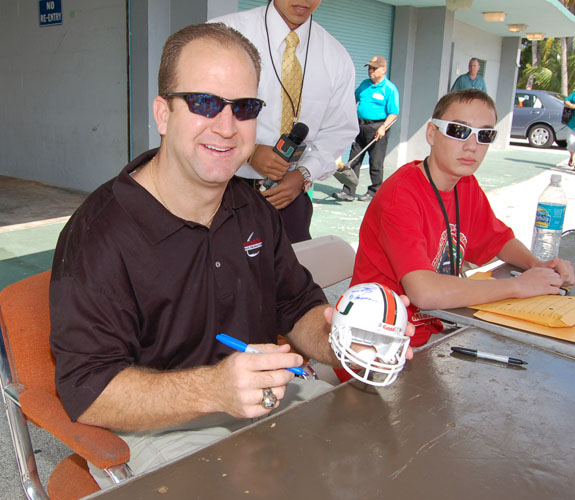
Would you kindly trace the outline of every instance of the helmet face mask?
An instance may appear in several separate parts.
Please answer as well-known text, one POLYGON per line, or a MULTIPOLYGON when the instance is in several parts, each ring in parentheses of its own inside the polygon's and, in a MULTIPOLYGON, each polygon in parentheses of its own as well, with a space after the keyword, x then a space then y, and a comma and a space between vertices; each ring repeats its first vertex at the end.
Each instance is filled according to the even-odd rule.
POLYGON ((339 300, 335 308, 329 340, 333 350, 347 372, 359 380, 371 385, 384 386, 391 384, 403 368, 409 343, 409 337, 405 336, 407 321, 407 310, 396 293, 377 283, 367 283, 353 286, 346 291, 339 300), (352 343, 356 347, 365 345, 365 349, 357 351, 352 348, 352 343), (356 373, 358 367, 366 369, 363 374, 356 373))

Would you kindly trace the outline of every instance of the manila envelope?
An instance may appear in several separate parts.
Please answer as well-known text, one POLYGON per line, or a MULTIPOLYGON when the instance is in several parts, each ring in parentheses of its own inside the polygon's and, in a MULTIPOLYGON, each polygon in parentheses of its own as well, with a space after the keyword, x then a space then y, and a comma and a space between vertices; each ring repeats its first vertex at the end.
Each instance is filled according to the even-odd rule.
POLYGON ((575 343, 575 327, 551 327, 534 323, 531 322, 494 313, 481 311, 475 311, 474 316, 480 319, 490 322, 518 329, 543 335, 568 341, 575 343))

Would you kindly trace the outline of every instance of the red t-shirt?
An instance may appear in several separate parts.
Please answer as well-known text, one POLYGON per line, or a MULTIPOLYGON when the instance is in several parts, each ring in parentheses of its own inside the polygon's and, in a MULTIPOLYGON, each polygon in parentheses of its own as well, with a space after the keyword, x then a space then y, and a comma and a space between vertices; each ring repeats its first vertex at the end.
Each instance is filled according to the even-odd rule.
MULTIPOLYGON (((406 293, 400 281, 407 273, 418 270, 430 270, 450 275, 450 268, 445 221, 439 204, 432 187, 418 166, 421 162, 417 161, 405 165, 384 182, 368 207, 360 229, 359 244, 351 285, 369 282, 378 282, 401 294, 406 293)), ((512 230, 496 218, 485 195, 474 176, 462 177, 457 185, 461 226, 460 259, 479 265, 485 264, 499 253, 502 248, 514 235, 512 230)), ((410 306, 408 313, 411 321, 417 328, 410 345, 417 346, 425 344, 431 334, 441 330, 441 324, 437 319, 421 314, 415 306, 410 306)), ((440 193, 449 218, 453 244, 457 241, 454 190, 440 193)))

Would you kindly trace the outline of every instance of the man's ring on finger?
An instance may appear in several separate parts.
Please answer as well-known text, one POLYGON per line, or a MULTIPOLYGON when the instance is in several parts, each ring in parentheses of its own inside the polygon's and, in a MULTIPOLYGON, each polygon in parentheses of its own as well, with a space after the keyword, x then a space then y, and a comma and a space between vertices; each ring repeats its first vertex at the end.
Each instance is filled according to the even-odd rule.
POLYGON ((263 395, 261 403, 263 407, 263 408, 268 409, 274 408, 277 402, 277 398, 276 396, 271 389, 272 388, 264 388, 263 391, 263 395))

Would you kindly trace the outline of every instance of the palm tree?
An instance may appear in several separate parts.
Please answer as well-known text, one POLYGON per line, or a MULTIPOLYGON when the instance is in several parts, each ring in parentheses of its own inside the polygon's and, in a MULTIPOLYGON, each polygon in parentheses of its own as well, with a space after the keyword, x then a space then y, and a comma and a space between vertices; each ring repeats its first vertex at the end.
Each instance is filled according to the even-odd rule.
MULTIPOLYGON (((532 67, 537 67, 538 65, 538 51, 537 40, 532 40, 531 44, 532 64, 531 62, 532 67)), ((525 87, 529 89, 533 88, 534 79, 534 75, 530 74, 528 77, 528 79, 525 87)))
POLYGON ((568 76, 567 53, 567 38, 565 37, 560 38, 561 48, 561 93, 566 96, 569 95, 568 86, 568 76))
MULTIPOLYGON (((565 37, 556 39, 546 39, 541 42, 524 40, 522 50, 522 63, 518 83, 518 88, 532 88, 556 91, 569 96, 569 89, 575 89, 575 50, 573 37, 565 37)), ((575 0, 561 0, 564 6, 571 12, 575 14, 575 0)))
POLYGON ((537 43, 524 39, 522 43, 521 64, 517 85, 518 88, 530 88, 553 91, 568 95, 570 89, 575 89, 575 54, 573 50, 571 41, 567 40, 564 47, 562 39, 547 38, 537 43), (564 70, 562 66, 562 52, 566 47, 567 53, 567 63, 564 70), (533 50, 537 51, 537 56, 533 57, 533 50), (564 86, 563 78, 568 81, 564 86))
POLYGON ((518 80, 518 88, 524 88, 530 86, 535 89, 550 90, 559 92, 561 89, 560 39, 548 38, 539 43, 526 41, 524 43, 522 57, 522 68, 518 80), (535 51, 536 55, 532 55, 535 51))

